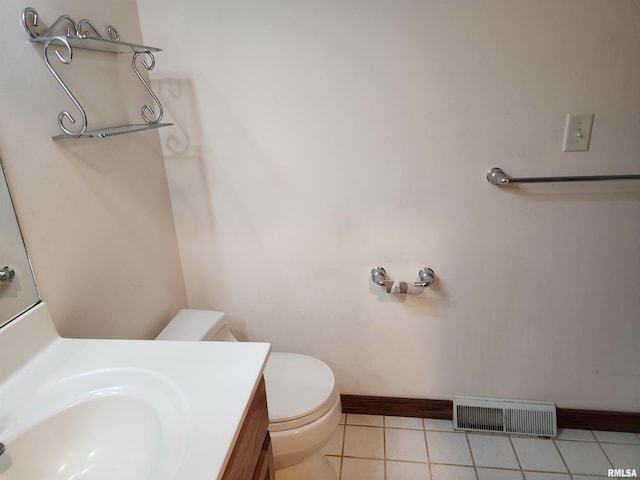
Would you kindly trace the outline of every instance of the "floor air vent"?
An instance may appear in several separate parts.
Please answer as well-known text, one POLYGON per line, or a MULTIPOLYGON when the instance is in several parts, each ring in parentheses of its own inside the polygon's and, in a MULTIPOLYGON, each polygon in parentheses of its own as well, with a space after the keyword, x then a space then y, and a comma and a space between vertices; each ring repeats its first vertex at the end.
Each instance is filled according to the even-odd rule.
POLYGON ((458 430, 501 433, 551 437, 557 437, 557 426, 555 405, 551 402, 510 400, 494 398, 463 396, 453 396, 453 411, 454 429, 458 430))

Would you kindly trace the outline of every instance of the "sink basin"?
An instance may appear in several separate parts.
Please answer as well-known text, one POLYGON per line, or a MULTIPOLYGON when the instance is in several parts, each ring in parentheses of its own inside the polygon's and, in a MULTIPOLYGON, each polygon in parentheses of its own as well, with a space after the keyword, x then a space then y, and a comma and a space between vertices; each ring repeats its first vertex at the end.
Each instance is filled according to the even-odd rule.
POLYGON ((77 480, 81 479, 102 480, 156 480, 173 477, 185 447, 184 422, 188 417, 188 410, 180 393, 168 380, 151 372, 126 369, 110 369, 90 372, 60 380, 39 390, 35 396, 14 401, 14 409, 8 417, 0 418, 0 422, 9 423, 5 429, 0 428, 5 451, 0 457, 0 480, 77 480))
POLYGON ((126 397, 113 397, 93 400, 71 407, 47 419, 28 430, 6 445, 7 451, 0 459, 0 478, 27 478, 70 479, 90 478, 101 479, 135 479, 150 478, 160 450, 161 427, 157 414, 142 401, 126 397), (130 444, 137 445, 133 456, 130 444))

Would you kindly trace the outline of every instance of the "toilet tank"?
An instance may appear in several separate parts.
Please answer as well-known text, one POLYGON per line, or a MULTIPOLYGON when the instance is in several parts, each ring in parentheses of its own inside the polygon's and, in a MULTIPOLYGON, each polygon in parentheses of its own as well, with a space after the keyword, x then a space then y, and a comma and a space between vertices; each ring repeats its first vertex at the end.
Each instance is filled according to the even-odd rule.
POLYGON ((209 310, 205 310, 183 309, 173 318, 156 338, 158 340, 189 341, 238 341, 227 327, 225 314, 221 312, 209 310))

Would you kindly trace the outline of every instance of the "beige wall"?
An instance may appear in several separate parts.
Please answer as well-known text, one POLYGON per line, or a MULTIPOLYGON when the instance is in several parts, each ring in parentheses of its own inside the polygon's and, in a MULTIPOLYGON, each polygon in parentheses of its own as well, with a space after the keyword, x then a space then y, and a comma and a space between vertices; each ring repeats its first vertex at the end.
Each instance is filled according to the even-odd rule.
POLYGON ((640 411, 640 183, 538 185, 498 190, 483 178, 489 167, 500 166, 515 176, 640 173, 640 2, 633 0, 449 1, 200 1, 137 0, 145 41, 165 45, 165 53, 153 76, 155 84, 174 93, 166 98, 181 135, 165 151, 190 306, 227 311, 233 328, 246 338, 273 342, 274 349, 314 354, 332 365, 343 393, 450 399, 456 393, 553 400, 561 407, 640 411), (414 280, 421 265, 432 266, 439 282, 420 296, 400 298, 382 293, 368 281, 372 266, 384 265, 393 279, 414 280), (562 153, 561 148, 566 113, 596 113, 590 153, 562 153))
MULTIPOLYGON (((119 0, 108 2, 62 1, 34 1, 27 4, 12 0, 3 0, 0 4, 0 103, 0 152, 42 296, 47 303, 60 333, 66 336, 142 338, 154 336, 177 310, 185 305, 186 299, 159 138, 156 132, 121 136, 102 140, 84 139, 51 140, 51 135, 57 132, 57 116, 64 108, 74 113, 73 107, 44 65, 41 46, 30 43, 20 21, 21 10, 28 5, 35 7, 45 23, 51 24, 59 15, 68 14, 77 20, 88 17, 102 33, 109 23, 116 26, 123 40, 141 42, 141 36, 135 0, 119 0)), ((72 64, 65 68, 53 57, 52 61, 87 111, 90 126, 101 127, 134 121, 140 107, 150 100, 129 66, 131 57, 75 50, 72 64)))

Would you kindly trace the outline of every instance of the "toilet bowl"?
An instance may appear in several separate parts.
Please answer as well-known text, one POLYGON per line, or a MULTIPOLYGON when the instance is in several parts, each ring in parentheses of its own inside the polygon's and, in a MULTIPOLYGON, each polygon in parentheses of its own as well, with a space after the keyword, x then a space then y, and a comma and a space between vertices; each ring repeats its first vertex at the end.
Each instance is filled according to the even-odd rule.
MULTIPOLYGON (((276 480, 336 480, 337 476, 321 451, 332 435, 338 425, 341 413, 340 397, 332 370, 324 363, 313 357, 295 353, 273 352, 268 359, 264 373, 269 415, 269 429, 272 442, 276 480)), ((225 313, 205 310, 181 310, 155 339, 162 340, 197 341, 237 341, 226 325, 225 313)))

